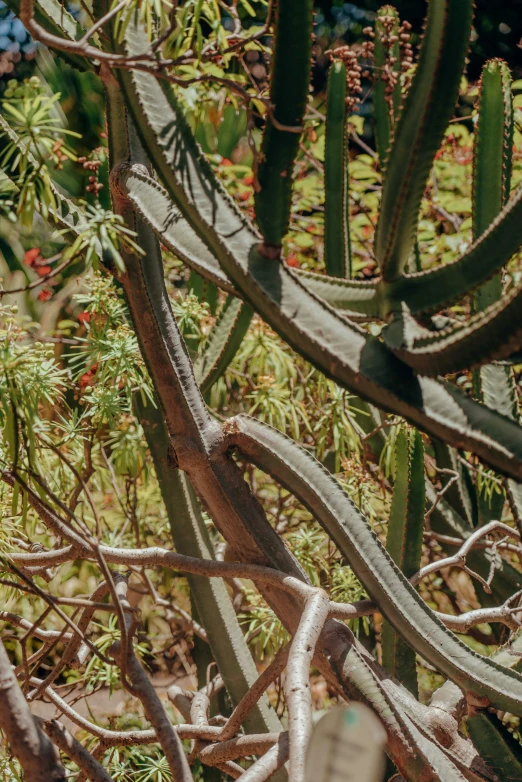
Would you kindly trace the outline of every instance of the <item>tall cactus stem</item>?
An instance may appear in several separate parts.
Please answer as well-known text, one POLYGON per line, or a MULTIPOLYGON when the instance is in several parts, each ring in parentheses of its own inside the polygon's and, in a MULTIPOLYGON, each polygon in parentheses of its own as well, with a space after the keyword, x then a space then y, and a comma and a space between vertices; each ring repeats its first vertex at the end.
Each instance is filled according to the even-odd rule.
POLYGON ((309 87, 312 39, 313 0, 278 0, 276 12, 276 26, 273 52, 270 97, 271 107, 268 114, 257 173, 257 191, 255 197, 255 206, 257 222, 266 244, 276 251, 281 245, 288 228, 292 194, 292 173, 299 146, 309 87))
POLYGON ((374 50, 375 78, 373 93, 373 103, 376 143, 381 169, 384 170, 390 149, 393 132, 398 116, 402 99, 402 94, 399 76, 401 71, 399 33, 399 16, 397 10, 391 6, 385 5, 377 13, 375 28, 374 50), (397 81, 393 88, 390 101, 387 95, 387 81, 384 77, 384 70, 390 56, 395 59, 391 69, 397 76, 397 81), (383 23, 383 18, 393 18, 393 23, 390 31, 383 23), (390 33, 396 39, 389 44, 387 40, 390 33))
MULTIPOLYGON (((395 455, 395 483, 388 528, 387 551, 408 579, 419 570, 422 551, 422 539, 424 527, 425 499, 424 452, 421 434, 415 429, 402 429, 397 436, 395 455)), ((417 697, 418 693, 415 654, 407 639, 403 639, 388 622, 383 621, 382 634, 382 644, 383 666, 417 697)))
POLYGON ((346 67, 342 61, 334 61, 329 71, 327 101, 325 155, 325 234, 324 247, 326 271, 329 276, 350 278, 352 273, 348 196, 348 153, 346 95, 347 88, 346 79, 346 67))
MULTIPOLYGON (((480 86, 479 119, 475 139, 473 166, 473 238, 478 239, 495 219, 509 198, 511 177, 513 137, 514 131, 513 102, 511 91, 511 73, 506 63, 498 58, 486 63, 483 69, 480 86)), ((500 299, 502 294, 502 282, 501 273, 499 273, 478 289, 474 297, 474 306, 476 310, 483 310, 500 299)))

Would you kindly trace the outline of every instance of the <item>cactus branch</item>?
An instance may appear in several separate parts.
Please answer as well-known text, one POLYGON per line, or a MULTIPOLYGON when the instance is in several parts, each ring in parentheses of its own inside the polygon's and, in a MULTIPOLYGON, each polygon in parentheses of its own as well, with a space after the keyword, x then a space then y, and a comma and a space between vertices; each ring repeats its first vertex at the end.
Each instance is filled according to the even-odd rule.
POLYGON ((261 151, 261 157, 257 172, 258 189, 255 195, 256 220, 265 242, 270 247, 279 248, 287 231, 291 206, 293 165, 299 148, 299 143, 308 96, 312 45, 312 22, 313 4, 311 0, 278 0, 276 7, 275 32, 270 93, 270 105, 261 151))
POLYGON ((348 154, 346 92, 346 67, 342 61, 336 60, 331 65, 328 78, 327 107, 326 114, 325 169, 325 240, 324 247, 326 271, 329 276, 351 278, 351 252, 348 199, 348 154))
POLYGON ((427 22, 416 70, 397 127, 387 165, 375 242, 375 255, 384 279, 392 281, 400 277, 406 266, 414 246, 420 204, 433 161, 455 106, 471 30, 472 0, 431 0, 428 6, 427 22))

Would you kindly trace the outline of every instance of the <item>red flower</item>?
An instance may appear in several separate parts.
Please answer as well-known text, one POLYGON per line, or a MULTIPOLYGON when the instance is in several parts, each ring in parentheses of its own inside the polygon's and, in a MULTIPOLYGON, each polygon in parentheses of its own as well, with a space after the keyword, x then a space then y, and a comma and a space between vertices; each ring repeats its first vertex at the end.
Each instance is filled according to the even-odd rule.
POLYGON ((243 183, 248 186, 252 186, 254 182, 254 178, 253 174, 248 174, 243 177, 243 183))
POLYGON ((78 322, 82 324, 86 324, 90 323, 90 313, 83 311, 85 312, 81 312, 78 316, 78 322))
POLYGON ((289 267, 300 268, 301 265, 299 260, 296 254, 292 254, 287 257, 286 262, 286 263, 289 267))
POLYGON ((48 301, 52 296, 52 291, 43 289, 38 295, 38 297, 39 301, 44 302, 48 301))
POLYGON ((226 158, 222 158, 221 165, 226 167, 231 166, 233 165, 232 161, 226 158))
POLYGON ((94 363, 85 373, 81 375, 78 382, 80 389, 84 389, 89 386, 93 385, 96 372, 98 368, 98 363, 94 363))
POLYGON ((24 264, 33 267, 37 259, 40 255, 41 249, 39 248, 33 248, 26 251, 24 255, 24 264))
POLYGON ((37 274, 41 277, 43 277, 51 273, 52 269, 49 265, 42 265, 37 268, 37 274))

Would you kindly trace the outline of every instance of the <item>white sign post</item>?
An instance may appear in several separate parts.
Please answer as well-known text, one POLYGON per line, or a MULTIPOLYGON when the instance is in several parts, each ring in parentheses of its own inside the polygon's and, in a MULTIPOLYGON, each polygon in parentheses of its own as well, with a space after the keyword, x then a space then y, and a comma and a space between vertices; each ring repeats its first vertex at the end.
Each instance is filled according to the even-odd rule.
POLYGON ((351 706, 334 708, 321 718, 315 727, 307 750, 306 782, 382 782, 385 768, 384 748, 386 741, 386 733, 380 721, 367 706, 354 702, 351 706))

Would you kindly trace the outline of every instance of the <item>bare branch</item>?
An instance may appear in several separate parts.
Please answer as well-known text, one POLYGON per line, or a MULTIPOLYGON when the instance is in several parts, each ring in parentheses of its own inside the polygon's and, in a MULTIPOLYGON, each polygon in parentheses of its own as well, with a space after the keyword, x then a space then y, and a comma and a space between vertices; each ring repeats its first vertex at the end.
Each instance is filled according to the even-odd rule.
POLYGON ((306 753, 312 729, 312 700, 309 679, 310 667, 316 646, 328 616, 330 604, 326 593, 318 589, 306 602, 300 623, 292 641, 289 656, 286 677, 285 689, 288 711, 288 718, 290 745, 290 777, 293 782, 304 782, 306 753))
POLYGON ((241 777, 242 782, 265 782, 279 769, 287 762, 289 755, 289 738, 287 733, 281 733, 276 744, 270 749, 245 772, 241 777))
POLYGON ((113 782, 113 779, 102 766, 83 746, 80 742, 76 740, 62 724, 56 721, 53 720, 49 721, 41 721, 42 728, 57 747, 65 754, 84 772, 85 776, 93 782, 113 782))
POLYGON ((24 697, 16 679, 3 644, 0 641, 0 727, 7 739, 12 753, 19 760, 24 772, 24 778, 26 782, 64 782, 66 778, 65 771, 49 738, 42 732, 34 718, 24 697))

